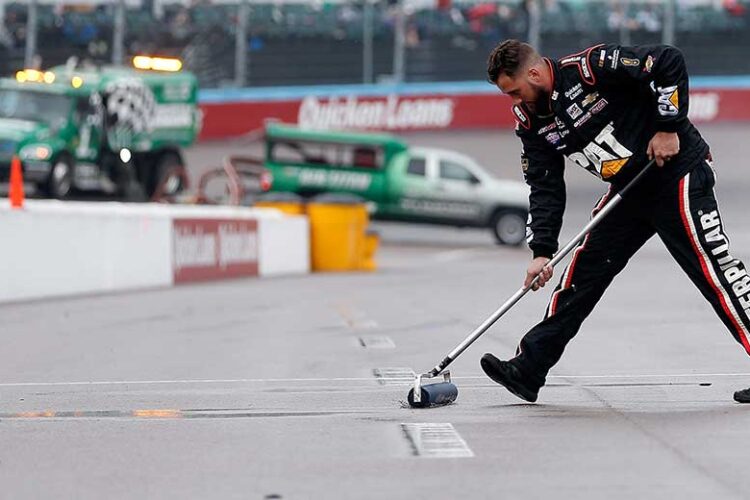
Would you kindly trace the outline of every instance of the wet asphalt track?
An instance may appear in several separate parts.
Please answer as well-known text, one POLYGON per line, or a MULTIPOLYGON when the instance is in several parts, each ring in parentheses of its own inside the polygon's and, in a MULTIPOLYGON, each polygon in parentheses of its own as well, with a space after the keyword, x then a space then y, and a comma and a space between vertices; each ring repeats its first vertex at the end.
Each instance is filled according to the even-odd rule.
MULTIPOLYGON (((523 332, 542 316, 550 288, 526 298, 456 362, 453 367, 460 394, 456 405, 430 410, 402 409, 408 388, 398 378, 381 383, 374 376, 375 369, 428 370, 518 287, 529 256, 526 250, 495 247, 488 232, 378 224, 382 239, 378 272, 240 281, 111 295, 1 306, 3 342, 0 357, 0 498, 209 498, 268 499, 387 498, 750 498, 750 409, 731 402, 732 391, 750 383, 750 362, 656 240, 649 243, 615 282, 553 373, 536 406, 524 404, 482 376, 477 359, 487 350, 508 358, 523 332), (445 424, 417 431, 403 424, 445 424)), ((717 192, 735 256, 750 261, 750 225, 746 192, 750 189, 748 128, 711 127, 704 130, 714 149, 719 177, 717 192)), ((472 153, 501 177, 519 178, 516 140, 507 132, 410 136, 413 143, 434 143, 472 153)), ((605 187, 570 167, 570 204, 563 233, 568 238, 586 221, 590 206, 605 187)), ((188 155, 193 173, 235 145, 206 144, 188 155)))

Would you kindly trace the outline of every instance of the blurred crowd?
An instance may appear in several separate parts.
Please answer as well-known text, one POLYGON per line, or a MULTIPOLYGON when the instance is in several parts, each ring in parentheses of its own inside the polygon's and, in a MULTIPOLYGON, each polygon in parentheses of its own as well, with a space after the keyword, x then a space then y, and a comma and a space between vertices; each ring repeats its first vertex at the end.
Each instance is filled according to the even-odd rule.
MULTIPOLYGON (((489 2, 453 2, 449 0, 437 0, 428 4, 406 0, 407 45, 414 46, 432 37, 453 36, 459 44, 462 35, 499 39, 511 36, 524 36, 527 31, 532 0, 489 2)), ((155 14, 153 2, 145 1, 139 9, 128 8, 126 16, 126 40, 130 53, 155 47, 180 50, 194 38, 212 31, 232 36, 237 24, 238 6, 223 2, 214 4, 209 0, 195 0, 189 3, 164 3, 155 14)), ((268 4, 251 1, 249 8, 249 50, 260 50, 265 39, 314 36, 341 39, 362 39, 364 13, 363 2, 332 2, 313 0, 303 3, 291 3, 269 0, 268 4)), ((541 32, 619 31, 623 27, 635 31, 660 32, 664 21, 664 3, 660 0, 629 2, 614 0, 541 0, 541 32)), ((39 47, 81 47, 95 57, 103 55, 111 42, 114 22, 114 8, 111 2, 101 5, 39 5, 39 47)), ((676 0, 676 31, 750 29, 748 0, 676 0)), ((27 2, 7 3, 0 41, 5 48, 23 48, 27 32, 27 2)), ((396 16, 395 0, 376 1, 373 7, 374 36, 389 36, 393 32, 396 16)))
MULTIPOLYGON (((392 67, 394 34, 400 10, 396 0, 371 0, 367 9, 363 0, 249 0, 242 10, 231 0, 142 0, 136 8, 131 1, 125 13, 124 55, 147 53, 181 57, 187 68, 196 73, 203 88, 239 85, 298 85, 324 83, 354 83, 362 80, 362 44, 365 21, 370 14, 373 37, 373 75, 388 75, 392 67), (239 14, 247 11, 245 79, 238 82, 235 67, 239 14)), ((665 6, 673 4, 675 41, 690 56, 692 67, 701 74, 750 73, 750 66, 736 63, 750 44, 750 0, 502 0, 489 2, 478 0, 404 0, 407 81, 441 81, 482 78, 481 69, 488 51, 501 38, 529 39, 532 31, 538 32, 543 52, 558 57, 592 43, 623 40, 638 43, 659 43, 667 20, 665 6), (721 47, 727 58, 715 58, 715 48, 721 47)), ((39 2, 37 14, 37 59, 44 68, 63 63, 71 56, 100 63, 112 61, 116 6, 113 0, 75 4, 39 2)), ((6 74, 23 67, 28 28, 28 2, 5 2, 5 22, 0 25, 0 73, 6 74)))

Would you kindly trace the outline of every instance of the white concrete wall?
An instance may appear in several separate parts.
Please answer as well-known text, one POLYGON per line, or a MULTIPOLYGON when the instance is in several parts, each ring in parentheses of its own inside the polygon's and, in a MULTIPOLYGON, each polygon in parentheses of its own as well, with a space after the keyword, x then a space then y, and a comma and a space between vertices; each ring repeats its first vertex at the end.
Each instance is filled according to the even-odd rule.
POLYGON ((306 216, 285 216, 281 220, 265 218, 259 220, 259 261, 260 267, 259 272, 261 276, 272 276, 288 274, 301 274, 310 272, 310 253, 309 222, 306 216))
POLYGON ((309 255, 309 233, 307 217, 288 217, 275 210, 232 207, 181 206, 154 204, 90 203, 27 200, 23 210, 11 210, 6 200, 0 201, 0 302, 133 289, 171 286, 173 282, 172 221, 176 218, 258 219, 259 276, 306 273, 310 271, 309 255))

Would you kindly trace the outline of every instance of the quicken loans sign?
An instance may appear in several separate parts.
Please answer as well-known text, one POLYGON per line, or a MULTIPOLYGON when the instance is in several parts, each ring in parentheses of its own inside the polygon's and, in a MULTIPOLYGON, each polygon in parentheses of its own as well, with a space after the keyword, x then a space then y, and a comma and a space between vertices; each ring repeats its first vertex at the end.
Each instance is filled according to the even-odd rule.
POLYGON ((300 106, 297 121, 300 127, 315 129, 363 129, 396 130, 446 128, 450 127, 454 118, 454 102, 452 98, 438 97, 425 97, 403 98, 393 95, 383 98, 362 100, 355 96, 340 98, 334 97, 324 102, 313 96, 305 97, 300 106))

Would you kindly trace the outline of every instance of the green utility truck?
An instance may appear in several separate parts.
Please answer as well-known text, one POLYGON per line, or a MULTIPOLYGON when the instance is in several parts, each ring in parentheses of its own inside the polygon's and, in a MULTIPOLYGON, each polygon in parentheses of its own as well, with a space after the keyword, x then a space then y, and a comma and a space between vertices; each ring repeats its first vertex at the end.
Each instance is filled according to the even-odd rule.
POLYGON ((181 149, 195 141, 200 128, 201 119, 197 101, 197 80, 192 74, 180 71, 181 63, 177 60, 139 56, 134 59, 134 67, 77 67, 73 64, 52 68, 47 71, 21 70, 12 78, 0 78, 0 180, 7 180, 12 156, 17 155, 21 159, 25 182, 33 183, 47 196, 62 199, 68 198, 74 190, 93 190, 144 197, 152 197, 157 190, 173 195, 182 189, 185 181, 181 149))
POLYGON ((520 245, 525 239, 525 226, 528 210, 528 188, 521 182, 493 178, 470 157, 445 149, 412 147, 396 137, 385 134, 311 131, 276 123, 266 125, 263 164, 267 172, 264 187, 270 191, 295 193, 305 198, 324 193, 345 193, 355 195, 374 204, 373 217, 377 219, 460 226, 488 227, 500 244, 520 245))

